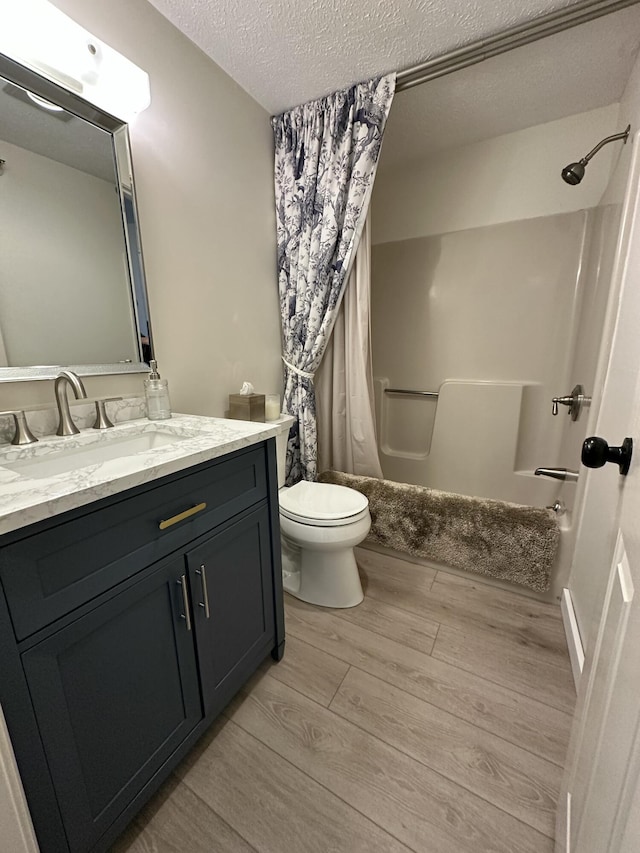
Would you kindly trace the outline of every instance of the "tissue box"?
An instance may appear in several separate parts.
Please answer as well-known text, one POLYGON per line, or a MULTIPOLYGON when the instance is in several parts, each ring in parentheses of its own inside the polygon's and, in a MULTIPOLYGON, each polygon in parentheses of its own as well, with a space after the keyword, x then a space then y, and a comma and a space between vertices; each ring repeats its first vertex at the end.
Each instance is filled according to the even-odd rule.
POLYGON ((248 395, 234 394, 229 394, 229 418, 242 420, 264 422, 265 420, 265 395, 252 393, 248 395))

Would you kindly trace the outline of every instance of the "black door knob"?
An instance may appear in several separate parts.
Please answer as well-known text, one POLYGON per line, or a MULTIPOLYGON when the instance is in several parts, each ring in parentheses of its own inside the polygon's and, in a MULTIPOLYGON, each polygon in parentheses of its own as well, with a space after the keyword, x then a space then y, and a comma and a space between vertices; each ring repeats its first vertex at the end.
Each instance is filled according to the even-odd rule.
POLYGON ((619 464, 620 474, 624 476, 628 473, 631 461, 633 448, 633 440, 627 436, 620 447, 610 447, 604 439, 596 436, 586 438, 583 444, 581 458, 582 462, 586 467, 595 468, 603 467, 608 462, 619 464))

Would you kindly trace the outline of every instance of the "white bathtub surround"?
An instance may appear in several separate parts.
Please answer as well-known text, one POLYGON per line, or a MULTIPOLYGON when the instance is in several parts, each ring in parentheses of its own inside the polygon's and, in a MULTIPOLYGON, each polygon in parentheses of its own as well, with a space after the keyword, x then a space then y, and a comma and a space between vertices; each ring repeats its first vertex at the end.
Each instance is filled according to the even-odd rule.
MULTIPOLYGON (((559 482, 534 476, 535 458, 558 459, 555 447, 539 447, 535 455, 522 446, 523 413, 527 412, 533 417, 547 418, 551 429, 557 425, 551 415, 551 403, 544 398, 544 389, 536 383, 448 380, 436 387, 437 398, 386 394, 391 381, 385 378, 376 380, 381 437, 381 454, 387 478, 399 482, 410 482, 439 490, 521 504, 543 506, 552 504, 558 492, 559 482)), ((566 487, 575 490, 573 482, 566 487)))
POLYGON ((556 518, 551 510, 453 494, 413 485, 351 475, 332 471, 321 474, 322 482, 345 485, 362 492, 370 501, 372 522, 370 540, 398 552, 424 557, 442 565, 522 585, 540 593, 547 590, 559 542, 559 532, 556 518))
MULTIPOLYGON (((381 393, 379 435, 383 471, 388 479, 479 496, 533 505, 553 502, 539 495, 545 487, 516 473, 546 466, 578 467, 579 458, 558 458, 566 414, 551 416, 551 398, 570 393, 569 372, 572 346, 577 332, 584 281, 583 249, 591 227, 591 214, 582 211, 490 226, 374 246, 372 318, 374 375, 393 387, 440 393, 439 398, 393 396, 381 393)), ((584 416, 575 426, 583 428, 584 416)))
POLYGON ((13 530, 201 463, 275 436, 279 430, 276 425, 182 415, 174 415, 170 421, 155 423, 145 420, 129 420, 104 431, 88 429, 75 436, 46 438, 35 444, 21 447, 3 446, 0 450, 0 534, 13 530), (38 460, 51 464, 54 470, 62 452, 76 458, 78 467, 71 470, 49 473, 44 468, 41 476, 34 462, 38 460), (97 462, 91 458, 95 450, 113 458, 97 462), (117 449, 120 445, 134 450, 122 456, 117 449), (136 439, 148 448, 136 451, 136 439))
MULTIPOLYGON (((602 138, 625 126, 625 119, 620 117, 617 102, 534 126, 492 137, 488 128, 484 138, 464 145, 448 145, 420 154, 420 159, 407 159, 398 152, 405 144, 398 131, 403 122, 396 111, 392 112, 373 196, 373 240, 376 244, 416 238, 589 209, 598 206, 606 187, 612 164, 621 153, 612 146, 607 146, 589 166, 589 179, 574 187, 568 187, 559 176, 562 167, 580 156, 602 138)), ((408 112, 410 98, 428 97, 429 85, 402 96, 399 108, 408 112)), ((445 102, 439 101, 440 109, 447 109, 445 102)))

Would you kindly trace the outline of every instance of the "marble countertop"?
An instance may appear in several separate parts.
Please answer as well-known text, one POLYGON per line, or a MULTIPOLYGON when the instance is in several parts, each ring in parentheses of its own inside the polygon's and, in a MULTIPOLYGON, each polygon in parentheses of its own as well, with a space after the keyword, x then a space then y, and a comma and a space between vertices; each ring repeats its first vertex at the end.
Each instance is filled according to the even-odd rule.
POLYGON ((125 421, 106 431, 86 429, 76 436, 63 437, 49 436, 35 444, 21 447, 0 445, 0 534, 18 529, 33 523, 143 484, 276 436, 283 426, 276 423, 260 423, 174 414, 171 419, 153 422, 143 419, 125 421), (109 443, 114 447, 126 447, 130 439, 146 435, 148 440, 154 433, 162 438, 159 446, 118 456, 118 450, 106 461, 87 465, 87 452, 98 446, 104 450, 109 443), (39 471, 35 462, 55 460, 62 457, 74 460, 72 469, 59 473, 48 473, 46 464, 39 471))

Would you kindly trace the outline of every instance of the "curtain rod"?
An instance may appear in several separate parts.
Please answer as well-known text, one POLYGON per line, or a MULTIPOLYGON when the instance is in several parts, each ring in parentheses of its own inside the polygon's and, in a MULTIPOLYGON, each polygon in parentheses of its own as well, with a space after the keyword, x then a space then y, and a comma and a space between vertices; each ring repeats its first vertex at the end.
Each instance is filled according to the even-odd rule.
POLYGON ((489 37, 479 40, 430 60, 397 73, 396 82, 396 92, 404 91, 450 73, 483 61, 489 58, 622 9, 637 4, 640 0, 580 0, 570 6, 508 29, 489 37))

